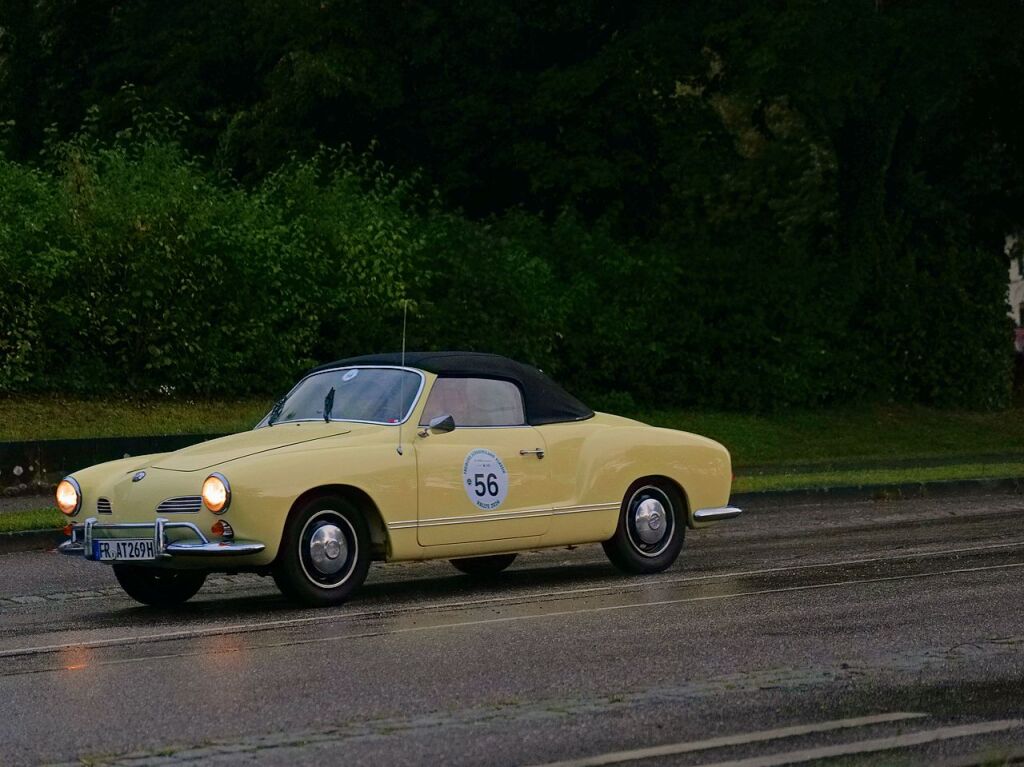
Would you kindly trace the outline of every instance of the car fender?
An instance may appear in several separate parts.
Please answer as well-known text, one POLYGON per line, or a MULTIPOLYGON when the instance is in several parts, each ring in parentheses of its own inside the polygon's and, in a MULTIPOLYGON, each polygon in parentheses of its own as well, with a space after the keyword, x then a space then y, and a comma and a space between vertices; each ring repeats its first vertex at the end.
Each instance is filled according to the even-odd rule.
POLYGON ((233 526, 237 537, 262 541, 267 547, 259 559, 268 562, 275 558, 288 516, 300 497, 318 488, 350 487, 360 491, 371 500, 385 527, 388 522, 416 516, 416 466, 414 454, 410 449, 399 455, 393 443, 382 444, 355 444, 283 449, 268 455, 259 455, 231 462, 221 469, 231 484, 233 501, 225 517, 233 526))
POLYGON ((687 524, 694 527, 693 510, 722 506, 728 502, 731 485, 731 458, 726 448, 713 440, 690 433, 638 424, 597 430, 585 440, 580 450, 578 480, 578 496, 583 503, 596 503, 613 500, 622 501, 627 490, 636 480, 645 477, 667 477, 679 487, 687 504, 687 524))

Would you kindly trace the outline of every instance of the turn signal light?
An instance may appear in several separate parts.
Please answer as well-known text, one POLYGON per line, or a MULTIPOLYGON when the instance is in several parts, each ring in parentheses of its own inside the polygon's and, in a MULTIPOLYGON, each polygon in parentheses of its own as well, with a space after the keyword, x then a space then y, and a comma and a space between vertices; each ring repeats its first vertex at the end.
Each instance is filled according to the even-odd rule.
POLYGON ((218 520, 211 526, 211 531, 214 535, 229 538, 233 538, 233 529, 230 524, 223 520, 218 520))

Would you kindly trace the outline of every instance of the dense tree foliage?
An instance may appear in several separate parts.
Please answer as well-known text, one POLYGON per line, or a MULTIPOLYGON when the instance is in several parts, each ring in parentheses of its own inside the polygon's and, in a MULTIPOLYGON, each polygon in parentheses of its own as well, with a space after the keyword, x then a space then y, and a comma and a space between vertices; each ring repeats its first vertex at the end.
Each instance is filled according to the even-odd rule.
POLYGON ((0 138, 7 158, 0 172, 0 390, 69 385, 96 389, 169 385, 203 391, 274 390, 310 360, 393 345, 400 300, 410 298, 414 345, 489 348, 534 360, 583 390, 671 402, 754 408, 881 398, 990 407, 1007 401, 1011 358, 1005 307, 1005 236, 1024 229, 1024 9, 1020 2, 749 0, 704 2, 409 2, 262 0, 102 2, 98 0, 5 0, 0 17, 0 138))

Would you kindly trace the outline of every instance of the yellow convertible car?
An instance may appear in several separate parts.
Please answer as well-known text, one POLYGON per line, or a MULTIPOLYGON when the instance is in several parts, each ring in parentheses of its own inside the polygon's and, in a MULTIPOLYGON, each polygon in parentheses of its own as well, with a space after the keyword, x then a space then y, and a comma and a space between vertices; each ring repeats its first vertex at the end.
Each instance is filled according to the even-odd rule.
POLYGON ((741 510, 728 505, 732 477, 729 453, 721 444, 699 436, 592 411, 536 369, 494 354, 435 352, 356 357, 319 367, 308 373, 252 430, 198 444, 175 452, 134 457, 93 466, 66 477, 56 488, 60 510, 76 520, 61 552, 112 565, 117 580, 130 596, 149 605, 168 606, 186 601, 198 591, 210 571, 270 573, 286 596, 308 605, 339 605, 363 583, 371 562, 446 558, 463 573, 484 576, 502 571, 522 550, 600 542, 614 565, 629 573, 655 573, 673 565, 683 545, 686 529, 738 516, 741 510))

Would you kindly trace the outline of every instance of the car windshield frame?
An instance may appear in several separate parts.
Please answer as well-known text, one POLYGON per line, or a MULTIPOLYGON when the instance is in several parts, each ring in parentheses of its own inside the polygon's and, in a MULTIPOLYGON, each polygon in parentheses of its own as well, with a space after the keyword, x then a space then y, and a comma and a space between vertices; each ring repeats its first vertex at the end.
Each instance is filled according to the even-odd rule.
MULTIPOLYGON (((307 380, 316 376, 346 370, 392 370, 416 374, 419 378, 419 384, 408 408, 400 421, 381 421, 358 419, 331 417, 329 422, 358 423, 386 426, 401 426, 408 422, 416 410, 425 389, 426 379, 424 372, 416 368, 391 365, 345 365, 311 372, 298 381, 281 401, 286 403, 307 380)), ((269 428, 282 424, 292 423, 325 422, 322 417, 275 420, 272 425, 267 423, 272 411, 270 411, 255 425, 254 429, 269 428)))

